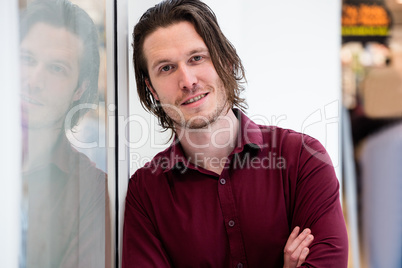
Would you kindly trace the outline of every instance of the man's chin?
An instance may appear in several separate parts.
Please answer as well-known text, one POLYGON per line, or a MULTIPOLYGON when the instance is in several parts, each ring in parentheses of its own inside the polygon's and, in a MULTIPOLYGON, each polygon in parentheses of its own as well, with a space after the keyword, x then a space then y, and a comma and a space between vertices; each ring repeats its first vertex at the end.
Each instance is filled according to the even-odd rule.
POLYGON ((189 129, 193 130, 198 129, 206 129, 212 124, 216 121, 219 116, 216 114, 208 116, 196 116, 189 119, 185 120, 184 124, 177 124, 177 122, 176 121, 176 125, 180 127, 182 129, 189 129))
POLYGON ((211 123, 211 121, 207 122, 204 121, 200 122, 195 122, 186 126, 187 129, 195 130, 196 129, 205 129, 209 127, 215 120, 214 119, 211 123))
POLYGON ((211 123, 212 122, 207 122, 203 120, 197 121, 193 121, 193 120, 190 122, 186 121, 186 122, 180 124, 177 122, 175 122, 175 128, 178 129, 182 130, 187 129, 192 129, 190 130, 199 129, 204 129, 208 127, 211 123))

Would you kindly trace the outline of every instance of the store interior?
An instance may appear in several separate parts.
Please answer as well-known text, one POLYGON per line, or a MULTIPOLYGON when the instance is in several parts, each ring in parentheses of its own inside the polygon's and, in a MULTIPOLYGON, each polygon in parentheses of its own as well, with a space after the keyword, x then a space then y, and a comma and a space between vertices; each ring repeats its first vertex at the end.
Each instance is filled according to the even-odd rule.
MULTIPOLYGON (((350 262, 349 267, 401 267, 402 263, 401 251, 402 247, 402 237, 401 220, 402 210, 400 197, 402 189, 400 163, 402 159, 402 55, 402 1, 393 0, 383 1, 343 1, 342 26, 343 41, 341 51, 343 104, 349 113, 346 119, 350 129, 349 141, 352 148, 353 156, 348 164, 348 158, 344 156, 344 169, 350 170, 345 172, 345 185, 350 185, 349 180, 356 195, 353 199, 347 198, 345 202, 354 202, 356 208, 355 213, 346 213, 350 239, 350 262), (373 28, 382 30, 375 32, 373 28), (352 34, 353 29, 358 29, 352 34)), ((343 148, 348 141, 348 135, 344 135, 343 148)))

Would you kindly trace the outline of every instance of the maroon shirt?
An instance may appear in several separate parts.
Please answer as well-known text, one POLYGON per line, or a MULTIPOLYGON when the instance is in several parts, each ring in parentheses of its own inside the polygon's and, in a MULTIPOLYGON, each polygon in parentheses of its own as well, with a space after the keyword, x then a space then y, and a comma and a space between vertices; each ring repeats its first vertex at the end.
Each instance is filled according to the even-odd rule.
POLYGON ((290 130, 257 125, 240 112, 237 111, 241 127, 238 136, 238 145, 230 155, 220 176, 215 173, 194 165, 187 160, 179 143, 175 143, 134 174, 130 180, 126 200, 123 241, 123 268, 136 267, 283 267, 283 250, 290 233, 295 226, 311 228, 314 240, 310 248, 310 252, 303 267, 313 267, 338 268, 347 267, 348 244, 345 224, 339 200, 339 184, 330 160, 323 146, 315 139, 290 130))
POLYGON ((95 166, 88 157, 73 148, 65 135, 62 132, 53 150, 52 156, 47 164, 39 168, 22 173, 23 182, 26 186, 26 191, 28 206, 28 212, 26 216, 28 221, 26 244, 27 255, 25 256, 28 267, 71 267, 80 268, 95 267, 99 268, 110 267, 110 218, 107 185, 107 175, 95 166))

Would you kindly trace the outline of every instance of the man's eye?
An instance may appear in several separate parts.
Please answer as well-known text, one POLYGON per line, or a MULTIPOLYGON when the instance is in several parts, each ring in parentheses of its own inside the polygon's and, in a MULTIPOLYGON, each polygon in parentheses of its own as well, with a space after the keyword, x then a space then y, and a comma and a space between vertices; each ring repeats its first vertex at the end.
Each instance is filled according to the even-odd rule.
POLYGON ((35 59, 33 57, 26 55, 21 55, 20 59, 22 63, 26 64, 27 65, 33 65, 35 63, 35 59))
POLYGON ((163 72, 167 72, 171 70, 172 68, 172 66, 168 65, 161 68, 162 73, 163 72))
POLYGON ((54 73, 62 73, 64 72, 64 68, 61 66, 54 64, 53 64, 49 66, 50 71, 52 71, 54 73))
POLYGON ((200 56, 194 56, 193 59, 193 61, 199 61, 204 57, 200 56))

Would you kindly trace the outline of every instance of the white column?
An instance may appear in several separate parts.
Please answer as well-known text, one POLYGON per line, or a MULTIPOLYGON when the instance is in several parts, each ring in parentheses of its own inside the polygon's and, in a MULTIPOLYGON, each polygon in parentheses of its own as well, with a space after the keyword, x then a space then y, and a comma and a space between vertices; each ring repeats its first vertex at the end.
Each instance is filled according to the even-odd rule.
POLYGON ((13 268, 18 266, 18 257, 20 242, 20 215, 21 179, 20 175, 21 165, 21 127, 19 93, 19 84, 18 35, 18 0, 12 1, 0 1, 0 34, 2 38, 0 53, 0 80, 3 94, 0 99, 0 120, 1 124, 0 139, 0 161, 1 165, 0 188, 0 209, 1 213, 0 230, 0 254, 1 266, 13 268))

